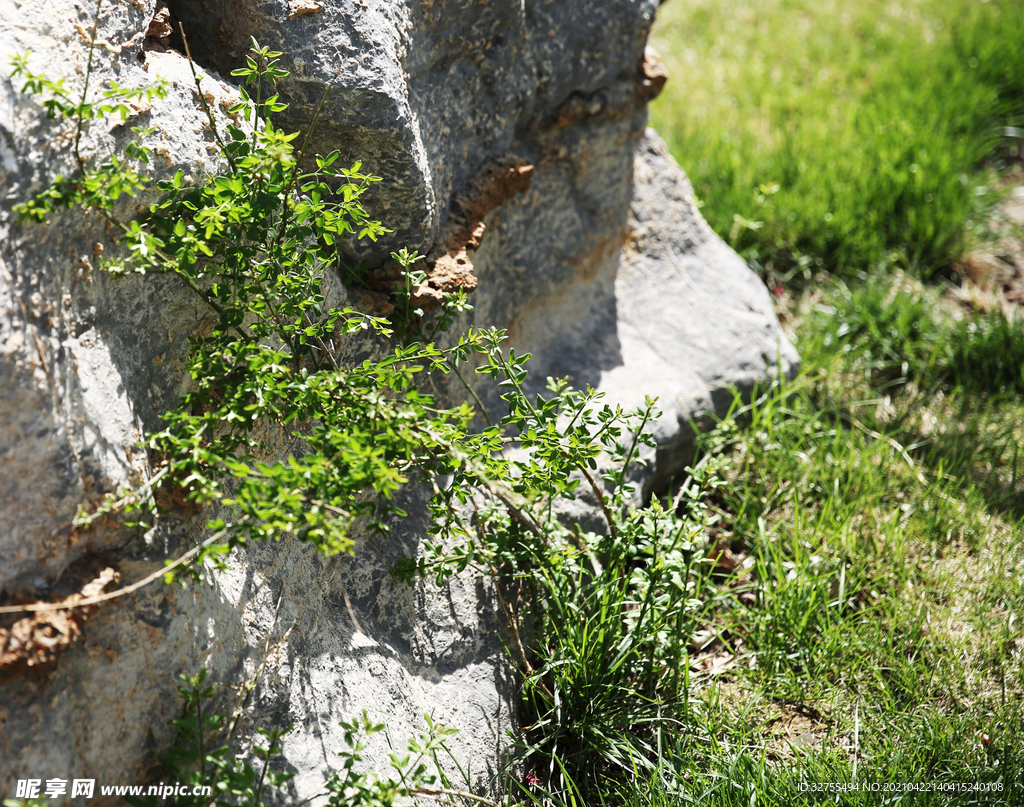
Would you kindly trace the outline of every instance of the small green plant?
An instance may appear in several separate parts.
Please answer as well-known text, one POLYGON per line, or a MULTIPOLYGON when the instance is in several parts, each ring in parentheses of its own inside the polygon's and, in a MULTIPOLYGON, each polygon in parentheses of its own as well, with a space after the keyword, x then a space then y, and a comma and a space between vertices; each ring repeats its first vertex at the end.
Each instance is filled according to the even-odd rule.
POLYGON ((438 755, 450 755, 444 740, 458 731, 435 722, 429 714, 425 714, 426 731, 408 740, 405 755, 392 751, 388 758, 394 774, 384 777, 373 771, 362 771, 363 755, 371 737, 385 730, 385 725, 372 722, 364 710, 361 718, 341 722, 347 749, 339 753, 343 760, 339 770, 330 775, 326 788, 331 795, 327 803, 333 807, 363 806, 368 807, 388 807, 406 804, 415 799, 426 799, 444 804, 461 805, 475 803, 496 807, 495 802, 469 792, 452 789, 438 755))
MULTIPOLYGON (((258 767, 234 754, 229 744, 235 721, 229 727, 224 716, 211 711, 209 702, 215 697, 214 686, 206 684, 206 669, 193 676, 181 676, 186 685, 178 687, 183 704, 183 715, 174 722, 177 729, 177 739, 160 758, 170 780, 194 793, 204 786, 211 787, 211 796, 175 796, 172 803, 180 807, 230 807, 260 807, 267 787, 280 788, 295 776, 293 772, 278 773, 271 766, 271 758, 281 753, 279 742, 292 728, 258 728, 258 734, 266 739, 266 745, 252 744, 252 753, 258 767)), ((138 807, 154 807, 167 801, 161 796, 136 797, 128 795, 127 802, 138 807)))
POLYGON ((489 367, 480 368, 500 380, 509 411, 501 423, 514 427, 523 460, 491 459, 488 476, 506 481, 513 496, 478 485, 478 495, 469 497, 466 487, 453 485, 451 503, 436 513, 438 523, 457 521, 468 503, 473 519, 448 531, 448 540, 427 545, 425 554, 396 571, 435 576, 440 584, 452 573, 470 567, 500 579, 499 593, 513 633, 510 651, 522 674, 527 723, 520 751, 535 777, 523 794, 560 800, 591 799, 640 771, 654 771, 662 736, 680 726, 689 686, 688 644, 717 601, 704 548, 704 532, 709 523, 701 502, 713 482, 705 467, 694 471, 670 509, 656 500, 642 509, 633 504, 634 487, 627 481, 640 462, 639 447, 654 445, 646 427, 658 416, 652 399, 638 412, 626 413, 598 405, 600 393, 571 391, 563 382, 549 381, 548 394, 531 399, 523 393, 522 357, 491 353, 489 367), (562 524, 555 515, 556 498, 574 496, 580 483, 586 483, 606 518, 601 535, 562 524), (508 602, 527 601, 533 631, 524 643, 517 628, 525 614, 508 602), (450 544, 452 535, 462 535, 462 543, 450 544), (516 597, 501 597, 502 585, 516 597))

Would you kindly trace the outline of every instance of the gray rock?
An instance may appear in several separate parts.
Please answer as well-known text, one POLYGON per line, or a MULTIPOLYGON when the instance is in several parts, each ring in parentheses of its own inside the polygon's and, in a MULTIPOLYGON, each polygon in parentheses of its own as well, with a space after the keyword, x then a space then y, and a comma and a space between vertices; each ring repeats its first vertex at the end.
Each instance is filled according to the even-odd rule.
MULTIPOLYGON (((646 487, 659 485, 686 464, 690 419, 725 405, 731 385, 746 389, 777 368, 790 373, 797 361, 754 274, 703 224, 686 181, 654 134, 645 134, 646 104, 663 78, 643 51, 656 0, 507 0, 305 1, 170 2, 170 21, 181 20, 218 110, 239 96, 222 77, 239 64, 251 36, 281 51, 292 74, 279 88, 290 109, 280 124, 302 129, 327 97, 312 147, 324 153, 336 148, 382 178, 370 207, 395 232, 375 247, 352 246, 350 257, 378 262, 399 246, 439 251, 476 276, 475 309, 461 324, 506 327, 517 350, 533 351, 534 375, 557 374, 605 390, 612 401, 635 405, 648 392, 662 397, 656 465, 646 487), (534 166, 528 181, 503 194, 478 179, 488 165, 534 166), (461 228, 472 231, 462 244, 447 242, 461 228)), ((403 492, 410 513, 387 543, 362 539, 354 556, 327 560, 292 542, 260 546, 231 559, 231 570, 184 590, 153 585, 54 626, 61 647, 0 671, 0 791, 22 777, 96 778, 98 784, 131 784, 155 774, 156 755, 173 737, 177 676, 206 666, 227 712, 235 705, 234 690, 270 657, 239 730, 244 745, 260 725, 297 724, 285 743, 282 766, 298 772, 289 794, 299 799, 317 794, 342 745, 337 721, 367 709, 401 740, 405 723, 426 712, 462 730, 451 744, 478 786, 489 787, 499 769, 514 716, 515 685, 503 654, 491 583, 464 573, 442 591, 428 583, 406 588, 387 574, 395 559, 416 554, 424 533, 423 490, 412 484, 403 492)), ((99 244, 110 248, 102 223, 90 216, 62 214, 46 226, 16 223, 10 208, 72 167, 63 130, 7 77, 0 88, 0 593, 56 600, 115 568, 123 583, 138 580, 203 532, 195 519, 139 537, 114 521, 82 532, 70 527, 76 508, 149 474, 147 457, 134 446, 183 391, 187 338, 209 326, 209 311, 174 278, 132 277, 116 282, 95 268, 99 244)), ((154 126, 155 173, 183 170, 192 180, 216 169, 217 157, 183 57, 151 39, 140 61, 156 0, 105 6, 94 79, 136 87, 163 75, 170 95, 125 124, 94 128, 82 144, 86 157, 103 156, 128 140, 131 125, 154 126)), ((66 0, 32 4, 0 0, 0 59, 30 49, 34 68, 81 87, 91 11, 66 0)), ((378 346, 353 342, 347 355, 363 355, 378 346)), ((284 451, 282 436, 269 427, 267 441, 284 451)), ((376 743, 370 757, 383 763, 387 745, 376 743)), ((480 387, 488 407, 500 406, 493 391, 480 387)), ((140 210, 155 198, 149 190, 137 199, 140 210)), ((0 631, 22 617, 2 616, 0 631)))
POLYGON ((645 395, 657 395, 663 415, 653 428, 658 446, 649 488, 658 488, 680 474, 692 458, 692 422, 706 427, 708 413, 723 417, 734 402, 734 391, 747 396, 756 386, 779 374, 792 379, 799 367, 799 357, 777 323, 767 289, 740 258, 710 228, 696 209, 692 188, 656 133, 648 129, 636 153, 629 235, 615 284, 621 363, 602 372, 598 387, 626 406, 638 406, 645 395))
MULTIPOLYGON (((338 147, 346 160, 359 160, 387 180, 376 197, 381 219, 396 231, 390 242, 427 251, 444 219, 452 192, 463 186, 486 158, 509 151, 518 132, 548 117, 573 94, 589 96, 635 74, 657 4, 655 0, 584 0, 570 4, 528 0, 475 3, 462 0, 387 3, 343 1, 317 3, 321 10, 296 14, 300 5, 282 0, 231 0, 178 0, 169 4, 174 15, 182 21, 195 59, 224 75, 242 64, 251 36, 284 52, 283 63, 293 73, 277 87, 290 106, 284 120, 291 128, 305 129, 328 88, 324 112, 314 136, 314 146, 324 154, 338 147)), ((379 259, 389 255, 390 243, 362 251, 360 256, 379 259)))

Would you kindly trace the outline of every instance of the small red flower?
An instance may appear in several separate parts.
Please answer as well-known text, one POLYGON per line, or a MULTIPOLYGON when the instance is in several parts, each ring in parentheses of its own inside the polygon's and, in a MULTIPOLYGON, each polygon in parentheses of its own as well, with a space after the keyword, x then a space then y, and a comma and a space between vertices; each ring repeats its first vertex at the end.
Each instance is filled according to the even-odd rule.
POLYGON ((988 746, 991 744, 991 740, 990 736, 986 733, 981 733, 981 741, 984 746, 988 746))
POLYGON ((773 293, 777 296, 781 296, 784 292, 784 287, 780 284, 776 284, 773 289, 773 293))
POLYGON ((541 780, 538 776, 531 772, 532 773, 527 773, 525 779, 528 785, 535 786, 539 784, 541 780))

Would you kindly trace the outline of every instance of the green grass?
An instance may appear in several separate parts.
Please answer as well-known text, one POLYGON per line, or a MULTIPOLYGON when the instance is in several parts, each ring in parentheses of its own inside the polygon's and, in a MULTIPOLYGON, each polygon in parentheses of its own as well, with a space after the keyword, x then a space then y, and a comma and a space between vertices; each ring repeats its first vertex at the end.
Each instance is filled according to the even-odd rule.
POLYGON ((1003 174, 1018 163, 1024 96, 1024 4, 1005 0, 855 0, 674 0, 661 8, 653 40, 673 77, 651 116, 691 179, 708 222, 773 283, 800 279, 793 335, 804 361, 801 377, 757 392, 703 439, 704 469, 718 480, 704 504, 718 516, 707 537, 713 555, 728 546, 738 570, 721 580, 707 625, 719 640, 693 655, 683 730, 664 740, 659 771, 609 794, 607 802, 632 805, 949 804, 1024 804, 1024 334, 1024 320, 972 309, 943 286, 921 282, 946 274, 965 250, 984 240, 1003 174))
POLYGON ((537 675, 549 681, 555 707, 526 727, 531 761, 544 780, 517 793, 530 804, 665 807, 669 805, 1017 805, 1024 800, 1024 443, 1024 320, 971 310, 950 291, 898 273, 867 285, 827 280, 801 297, 792 332, 805 362, 800 376, 753 393, 701 439, 700 459, 651 527, 617 543, 598 540, 593 575, 582 565, 566 578, 554 566, 542 598, 550 660, 537 675), (691 601, 679 612, 679 593, 639 602, 635 581, 652 574, 679 576, 691 601))
POLYGON ((736 410, 705 438, 706 463, 722 481, 708 503, 720 516, 710 543, 729 546, 744 563, 716 595, 732 602, 717 609, 712 623, 735 666, 715 679, 695 672, 686 712, 686 729, 663 750, 661 774, 617 796, 625 804, 773 805, 800 804, 1019 804, 1024 796, 1024 636, 1024 452, 1024 382, 1019 374, 978 370, 979 356, 1024 350, 1024 326, 996 315, 958 320, 938 291, 897 277, 881 286, 854 289, 837 283, 806 297, 796 331, 806 370, 795 382, 776 384, 736 410), (915 787, 911 793, 849 791, 826 794, 800 788, 828 782, 848 788, 853 781, 915 787), (944 790, 978 784, 998 790, 944 790))
POLYGON ((948 268, 983 224, 996 198, 986 169, 1017 148, 1021 140, 1003 135, 1006 127, 1020 127, 1024 111, 1024 62, 1018 55, 1024 36, 1024 4, 1011 0, 856 0, 674 0, 661 7, 652 42, 669 68, 670 82, 652 108, 652 121, 690 177, 707 219, 719 233, 776 278, 810 273, 818 267, 845 274, 896 266, 927 276, 948 268))

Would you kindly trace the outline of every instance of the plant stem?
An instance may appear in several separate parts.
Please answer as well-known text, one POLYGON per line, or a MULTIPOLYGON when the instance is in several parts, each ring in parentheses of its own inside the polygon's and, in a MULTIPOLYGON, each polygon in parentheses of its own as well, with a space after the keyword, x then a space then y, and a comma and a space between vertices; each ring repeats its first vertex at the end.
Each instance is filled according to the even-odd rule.
POLYGON ((489 426, 493 427, 493 423, 488 412, 475 390, 470 386, 461 373, 457 365, 453 363, 452 368, 456 376, 473 398, 479 408, 481 414, 489 426))
POLYGON ((85 172, 85 161, 80 152, 80 142, 82 137, 85 118, 82 113, 86 106, 90 81, 93 68, 93 61, 100 17, 101 8, 103 0, 97 0, 93 23, 93 29, 90 37, 86 71, 81 99, 78 106, 75 136, 73 146, 74 155, 80 172, 85 172))
POLYGON ((195 65, 191 56, 187 38, 185 34, 183 24, 179 22, 179 27, 191 72, 194 80, 199 101, 209 121, 212 133, 219 147, 221 153, 225 158, 233 171, 238 171, 232 155, 225 145, 219 133, 213 113, 203 93, 201 86, 201 79, 196 70, 195 65))
POLYGON ((577 464, 577 468, 581 472, 588 482, 599 503, 609 528, 609 534, 613 542, 617 542, 618 536, 615 520, 608 506, 605 498, 596 481, 589 472, 586 467, 581 464, 577 464))
POLYGON ((54 611, 71 609, 96 604, 117 598, 134 592, 169 573, 174 569, 190 561, 205 548, 224 538, 225 531, 219 531, 174 561, 136 582, 112 592, 82 599, 74 602, 46 603, 38 603, 22 605, 0 606, 0 614, 12 613, 54 611))
POLYGON ((276 742, 280 735, 280 729, 274 728, 268 737, 267 752, 264 759, 264 763, 257 786, 254 792, 253 801, 253 807, 259 807, 266 775, 270 765, 270 757, 276 742))

